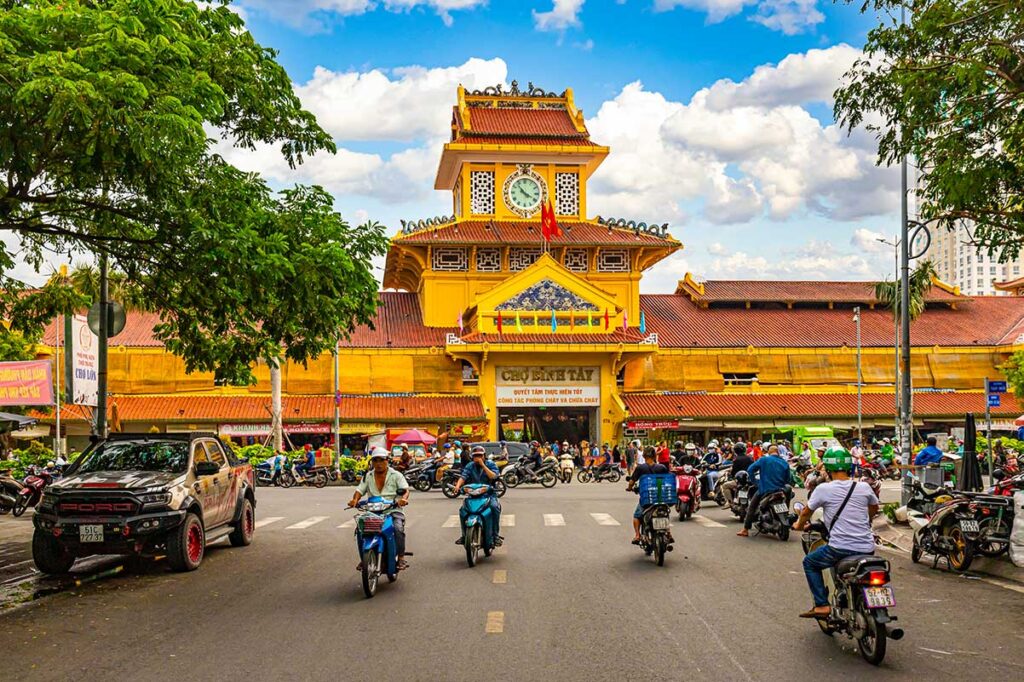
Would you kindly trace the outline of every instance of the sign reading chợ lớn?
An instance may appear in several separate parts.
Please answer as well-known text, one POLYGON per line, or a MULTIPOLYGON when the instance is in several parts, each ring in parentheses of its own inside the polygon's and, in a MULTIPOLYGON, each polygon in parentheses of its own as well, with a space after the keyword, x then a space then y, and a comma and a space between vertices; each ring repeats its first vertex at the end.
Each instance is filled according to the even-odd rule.
POLYGON ((600 367, 512 366, 496 367, 496 406, 501 407, 537 407, 560 406, 591 407, 600 405, 600 367))

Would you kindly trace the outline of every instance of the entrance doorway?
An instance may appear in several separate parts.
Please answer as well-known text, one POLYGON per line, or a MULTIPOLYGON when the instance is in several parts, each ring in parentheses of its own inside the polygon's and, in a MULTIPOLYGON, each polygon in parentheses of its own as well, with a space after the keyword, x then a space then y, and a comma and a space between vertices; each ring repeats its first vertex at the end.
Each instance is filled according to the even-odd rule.
POLYGON ((576 445, 582 440, 595 441, 591 426, 595 420, 595 408, 527 407, 523 408, 499 408, 499 439, 510 441, 527 442, 534 440, 541 442, 568 442, 576 445))

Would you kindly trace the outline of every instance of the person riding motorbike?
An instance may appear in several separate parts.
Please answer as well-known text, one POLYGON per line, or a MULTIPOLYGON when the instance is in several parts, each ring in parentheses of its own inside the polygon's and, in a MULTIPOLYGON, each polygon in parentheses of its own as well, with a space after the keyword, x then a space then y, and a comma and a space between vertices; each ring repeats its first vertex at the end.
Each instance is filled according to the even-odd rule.
MULTIPOLYGON (((394 502, 400 508, 404 508, 409 503, 410 486, 402 473, 389 466, 389 452, 383 448, 375 447, 371 452, 370 458, 372 469, 368 470, 354 492, 347 508, 355 507, 363 495, 371 497, 380 497, 390 502, 394 502)), ((398 567, 401 571, 409 567, 405 560, 406 548, 405 517, 402 511, 392 511, 391 516, 393 522, 398 567)), ((362 570, 361 562, 357 569, 362 570)))
POLYGON ((671 466, 682 466, 681 461, 686 455, 682 441, 676 440, 673 445, 673 448, 670 453, 671 463, 670 461, 671 466))
POLYGON ((727 506, 731 506, 738 486, 736 479, 736 474, 741 471, 747 471, 749 467, 753 464, 753 460, 747 453, 747 447, 745 443, 740 441, 733 444, 733 450, 734 458, 732 464, 731 475, 730 480, 724 483, 722 487, 727 506))
POLYGON ((611 471, 614 462, 612 456, 608 443, 604 443, 602 447, 601 452, 602 462, 598 468, 595 476, 598 478, 603 474, 611 471))
POLYGON ((540 443, 535 440, 530 442, 530 453, 526 456, 525 472, 532 478, 535 473, 543 465, 543 456, 541 450, 540 443))
POLYGON ((403 444, 401 448, 401 453, 399 459, 394 468, 403 473, 414 463, 413 457, 410 453, 408 446, 403 444))
POLYGON ((315 458, 315 454, 310 444, 306 444, 304 447, 304 451, 303 460, 299 463, 295 465, 295 471, 304 479, 309 471, 314 468, 316 463, 315 458))
MULTIPOLYGON (((497 466, 491 461, 486 458, 484 447, 477 445, 472 448, 471 457, 471 462, 461 469, 460 476, 454 488, 457 495, 464 485, 489 485, 489 502, 494 518, 491 530, 494 546, 501 546, 503 539, 499 534, 501 507, 500 503, 493 489, 493 483, 500 475, 497 466)), ((464 544, 466 513, 465 506, 460 511, 460 520, 462 532, 455 543, 460 545, 464 544)))
MULTIPOLYGON (((747 468, 748 473, 752 478, 758 475, 757 484, 757 490, 749 501, 743 529, 736 534, 741 537, 748 537, 755 518, 759 512, 760 502, 764 497, 774 492, 786 490, 791 478, 790 468, 787 462, 778 455, 777 449, 772 445, 766 453, 747 468)), ((787 492, 787 504, 791 494, 787 492)))
MULTIPOLYGON (((681 467, 688 464, 693 467, 697 467, 700 462, 700 458, 698 454, 696 445, 693 443, 687 443, 683 449, 683 454, 680 456, 676 456, 675 452, 673 452, 673 458, 675 461, 675 465, 681 467)), ((676 445, 679 445, 678 440, 676 445)))
POLYGON ((823 466, 832 481, 819 484, 810 495, 808 503, 792 527, 795 531, 801 531, 807 526, 813 512, 820 508, 824 509, 824 522, 829 528, 828 543, 804 556, 803 566, 814 604, 812 609, 799 615, 806 618, 827 617, 830 612, 827 589, 821 572, 830 568, 847 556, 874 553, 875 542, 870 520, 879 512, 879 501, 869 485, 862 481, 850 481, 854 457, 841 447, 827 450, 823 458, 823 466))
POLYGON ((914 465, 919 466, 931 464, 937 464, 942 461, 944 454, 937 446, 937 440, 935 436, 929 436, 927 440, 927 446, 920 451, 914 459, 914 465))
POLYGON ((716 442, 712 441, 713 445, 709 444, 707 451, 701 459, 701 463, 705 466, 708 483, 708 492, 710 493, 714 491, 717 479, 721 473, 719 470, 722 460, 721 456, 718 451, 718 447, 716 442))
MULTIPOLYGON (((654 448, 649 446, 644 450, 644 463, 637 466, 628 479, 627 491, 633 491, 641 476, 652 474, 662 474, 669 473, 668 468, 664 465, 656 462, 657 455, 654 448)), ((633 525, 635 536, 631 543, 638 546, 641 542, 641 529, 644 507, 638 502, 633 515, 633 525)), ((669 542, 673 541, 670 533, 669 542)))

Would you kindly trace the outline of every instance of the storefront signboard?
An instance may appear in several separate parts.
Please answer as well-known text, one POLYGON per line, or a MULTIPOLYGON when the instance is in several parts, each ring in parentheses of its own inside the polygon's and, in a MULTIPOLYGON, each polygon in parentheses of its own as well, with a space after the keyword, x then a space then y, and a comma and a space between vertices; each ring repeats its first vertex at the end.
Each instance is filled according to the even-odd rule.
POLYGON ((633 430, 647 430, 670 429, 678 429, 680 424, 679 420, 637 420, 627 422, 627 428, 633 430))
POLYGON ((509 366, 496 368, 496 403, 498 407, 538 407, 561 406, 591 407, 600 405, 600 367, 509 366))
MULTIPOLYGON (((240 424, 223 424, 219 426, 218 431, 220 435, 232 437, 257 436, 266 436, 271 434, 271 425, 267 423, 242 423, 240 424)), ((325 423, 284 423, 283 432, 290 434, 327 434, 332 432, 332 425, 325 423)))
POLYGON ((54 403, 52 384, 51 364, 49 360, 34 361, 0 362, 0 406, 35 406, 50 405, 54 403))

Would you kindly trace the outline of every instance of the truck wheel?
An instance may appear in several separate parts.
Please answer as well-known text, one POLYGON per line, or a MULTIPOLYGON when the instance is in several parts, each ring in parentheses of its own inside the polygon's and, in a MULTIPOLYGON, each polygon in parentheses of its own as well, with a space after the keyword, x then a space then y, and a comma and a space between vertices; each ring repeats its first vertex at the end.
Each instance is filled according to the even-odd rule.
POLYGON ((252 503, 247 497, 243 501, 240 516, 236 526, 229 536, 229 540, 232 546, 237 547, 247 546, 251 544, 254 533, 254 511, 252 503))
POLYGON ((196 514, 189 512, 186 516, 184 522, 172 532, 167 542, 168 560, 171 567, 174 571, 183 572, 194 570, 199 567, 205 552, 205 534, 202 522, 196 514))
POLYGON ((35 565, 44 574, 56 575, 67 573, 75 562, 75 557, 51 535, 37 529, 34 531, 32 543, 32 554, 35 565))

